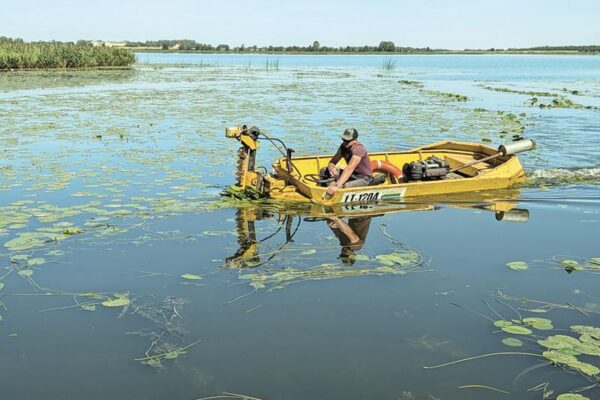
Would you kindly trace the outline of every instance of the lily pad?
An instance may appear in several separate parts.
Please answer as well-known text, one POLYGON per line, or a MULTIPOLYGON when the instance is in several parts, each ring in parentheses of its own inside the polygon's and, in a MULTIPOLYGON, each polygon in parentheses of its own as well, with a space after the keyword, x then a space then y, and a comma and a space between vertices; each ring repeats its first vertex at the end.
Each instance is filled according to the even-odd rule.
POLYGON ((543 318, 532 317, 528 317, 523 319, 523 322, 528 325, 536 329, 541 330, 550 330, 554 328, 551 320, 543 318))
POLYGON ((402 265, 407 265, 412 263, 419 258, 418 253, 411 251, 406 251, 408 252, 400 253, 394 252, 390 254, 378 255, 375 258, 384 264, 389 265, 399 264, 402 265))
POLYGON ((575 356, 562 353, 558 351, 553 350, 543 352, 543 356, 550 361, 554 363, 567 365, 578 362, 575 356))
POLYGON ((528 269, 528 265, 526 262, 518 261, 514 261, 512 262, 508 262, 506 265, 510 268, 514 270, 526 270, 528 269))
POLYGON ((579 340, 583 343, 588 343, 600 348, 600 340, 593 337, 588 334, 582 334, 579 338, 579 340))
POLYGON ((529 335, 533 333, 530 329, 527 328, 522 326, 513 325, 511 326, 506 326, 501 328, 503 331, 508 333, 522 335, 529 335))
POLYGON ((575 349, 581 342, 577 339, 569 336, 563 335, 553 335, 555 336, 550 336, 542 340, 538 340, 538 344, 549 349, 559 350, 562 349, 575 349))
POLYGON ((571 367, 578 370, 587 375, 592 376, 596 375, 600 373, 600 369, 597 367, 591 364, 579 361, 576 361, 578 362, 567 364, 571 367))
POLYGON ((79 228, 74 227, 76 228, 68 228, 63 230, 62 233, 65 235, 70 236, 80 234, 84 232, 84 231, 79 228))
POLYGON ((523 342, 521 340, 514 338, 504 338, 502 341, 502 343, 508 346, 514 347, 518 347, 523 346, 523 342))
POLYGON ((581 325, 575 325, 570 327, 572 331, 581 334, 586 334, 598 340, 600 340, 600 328, 591 326, 581 325))
POLYGON ((582 354, 584 354, 594 356, 600 356, 600 347, 593 343, 587 343, 579 342, 574 348, 574 349, 582 354))
POLYGON ((115 294, 115 299, 106 300, 102 302, 102 305, 108 307, 122 307, 126 306, 130 304, 130 300, 129 299, 126 295, 120 294, 115 294))
POLYGON ((203 277, 199 275, 189 274, 184 274, 180 276, 182 277, 181 278, 189 280, 202 280, 203 278, 203 277))
POLYGON ((565 259, 560 261, 560 265, 561 264, 570 272, 574 270, 584 270, 585 268, 577 262, 578 261, 567 259, 565 259))
POLYGON ((562 394, 557 397, 557 400, 590 400, 589 398, 580 394, 570 393, 565 393, 567 394, 562 394))
POLYGON ((28 265, 31 266, 41 265, 45 263, 47 261, 43 258, 32 258, 34 259, 29 259, 27 262, 28 265))
POLYGON ((508 326, 512 326, 514 324, 510 321, 502 320, 496 320, 498 321, 494 321, 493 325, 499 328, 508 327, 508 326))
POLYGON ((308 249, 304 250, 299 254, 304 255, 311 255, 316 253, 316 250, 314 249, 308 249))

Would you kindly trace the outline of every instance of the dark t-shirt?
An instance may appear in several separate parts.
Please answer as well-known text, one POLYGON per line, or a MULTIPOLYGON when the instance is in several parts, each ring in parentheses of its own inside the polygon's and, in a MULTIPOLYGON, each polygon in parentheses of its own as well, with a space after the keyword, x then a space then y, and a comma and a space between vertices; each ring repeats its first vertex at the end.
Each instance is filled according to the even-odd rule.
POLYGON ((348 164, 353 156, 357 156, 361 158, 360 162, 353 173, 355 175, 359 178, 369 177, 372 176, 372 171, 370 165, 370 161, 367 150, 363 144, 356 142, 350 150, 342 144, 341 144, 336 153, 330 162, 336 165, 343 157, 347 164, 348 164))

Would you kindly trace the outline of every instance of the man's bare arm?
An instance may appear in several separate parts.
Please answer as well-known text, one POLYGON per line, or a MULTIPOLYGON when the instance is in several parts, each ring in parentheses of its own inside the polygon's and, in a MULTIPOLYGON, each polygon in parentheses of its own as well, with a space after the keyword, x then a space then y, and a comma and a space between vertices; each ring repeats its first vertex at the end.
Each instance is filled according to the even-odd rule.
POLYGON ((340 218, 336 217, 332 217, 330 220, 336 223, 338 227, 342 232, 350 241, 353 245, 360 241, 360 238, 349 225, 340 218))
POLYGON ((348 164, 347 168, 345 168, 339 179, 335 182, 336 186, 341 187, 346 183, 359 164, 361 160, 361 157, 354 155, 353 155, 349 163, 348 164))

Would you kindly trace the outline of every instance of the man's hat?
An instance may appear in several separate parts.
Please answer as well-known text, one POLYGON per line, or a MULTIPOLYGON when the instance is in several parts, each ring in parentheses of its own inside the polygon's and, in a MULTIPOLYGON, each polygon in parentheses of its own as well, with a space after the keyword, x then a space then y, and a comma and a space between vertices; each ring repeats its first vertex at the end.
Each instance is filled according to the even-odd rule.
POLYGON ((343 132, 342 137, 341 135, 342 140, 349 141, 354 140, 358 138, 358 132, 356 129, 352 128, 348 128, 343 132))

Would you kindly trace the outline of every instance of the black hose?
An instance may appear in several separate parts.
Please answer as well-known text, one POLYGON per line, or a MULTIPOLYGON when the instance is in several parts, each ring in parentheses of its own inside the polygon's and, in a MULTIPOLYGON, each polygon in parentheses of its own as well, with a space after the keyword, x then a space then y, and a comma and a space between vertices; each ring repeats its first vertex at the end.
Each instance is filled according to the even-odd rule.
MULTIPOLYGON (((261 135, 266 139, 271 142, 276 149, 287 159, 288 155, 287 157, 288 148, 283 141, 277 138, 272 138, 268 136, 262 132, 259 132, 259 135, 261 135), (283 151, 274 143, 275 141, 279 142, 283 147, 285 150, 285 152, 283 151)), ((292 163, 291 158, 288 161, 298 174, 299 175, 299 179, 301 179, 303 175, 293 162, 292 163)))

